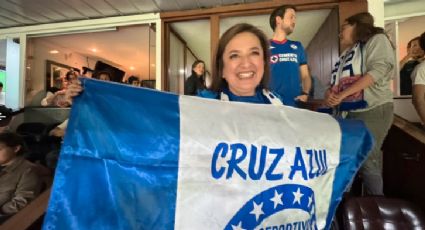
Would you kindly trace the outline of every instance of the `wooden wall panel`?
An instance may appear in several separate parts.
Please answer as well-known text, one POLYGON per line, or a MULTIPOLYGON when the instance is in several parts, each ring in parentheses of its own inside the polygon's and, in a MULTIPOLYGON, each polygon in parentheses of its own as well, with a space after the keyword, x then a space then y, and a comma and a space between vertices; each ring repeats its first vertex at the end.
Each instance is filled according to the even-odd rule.
POLYGON ((412 202, 423 210, 425 210, 425 183, 422 182, 425 175, 425 131, 424 131, 405 120, 397 116, 395 116, 393 125, 390 130, 382 146, 383 154, 383 168, 384 194, 389 197, 400 198, 412 202))
POLYGON ((216 50, 218 45, 219 38, 220 24, 220 20, 218 15, 214 15, 210 17, 210 24, 211 30, 210 35, 211 53, 210 51, 211 59, 211 67, 210 65, 211 74, 214 75, 215 73, 214 74, 215 71, 213 67, 214 63, 216 50))
POLYGON ((336 8, 331 11, 328 17, 322 25, 315 36, 310 43, 306 50, 308 57, 308 64, 310 68, 311 75, 317 77, 321 82, 325 86, 329 84, 331 71, 335 63, 338 59, 339 53, 338 22, 338 12, 336 8))

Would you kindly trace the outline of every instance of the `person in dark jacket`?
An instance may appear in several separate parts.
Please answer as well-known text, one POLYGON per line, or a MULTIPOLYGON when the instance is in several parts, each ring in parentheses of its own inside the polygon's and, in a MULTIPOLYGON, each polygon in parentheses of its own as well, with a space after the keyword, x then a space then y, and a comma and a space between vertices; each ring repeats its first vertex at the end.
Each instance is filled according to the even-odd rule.
POLYGON ((192 73, 190 77, 186 80, 185 85, 184 94, 187 95, 197 95, 200 90, 206 89, 205 78, 204 73, 205 75, 205 65, 204 61, 200 60, 196 60, 192 65, 192 73))
POLYGON ((407 54, 400 62, 400 95, 412 95, 412 80, 411 75, 416 66, 421 63, 424 59, 424 51, 420 45, 420 37, 418 36, 409 41, 407 48, 407 54))

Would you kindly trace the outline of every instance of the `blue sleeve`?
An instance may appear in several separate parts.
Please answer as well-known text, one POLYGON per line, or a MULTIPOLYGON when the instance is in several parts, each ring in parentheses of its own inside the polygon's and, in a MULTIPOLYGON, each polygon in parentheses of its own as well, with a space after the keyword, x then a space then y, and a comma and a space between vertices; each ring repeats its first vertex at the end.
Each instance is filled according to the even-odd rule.
POLYGON ((307 57, 305 53, 305 51, 303 46, 299 41, 298 44, 299 50, 298 59, 298 63, 301 65, 307 64, 307 57))

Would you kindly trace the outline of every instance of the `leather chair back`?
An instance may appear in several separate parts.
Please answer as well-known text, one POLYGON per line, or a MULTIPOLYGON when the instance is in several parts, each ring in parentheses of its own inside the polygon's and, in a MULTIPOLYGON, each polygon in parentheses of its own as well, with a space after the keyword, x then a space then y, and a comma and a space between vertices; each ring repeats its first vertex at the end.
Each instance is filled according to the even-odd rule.
POLYGON ((425 219, 423 211, 409 202, 403 200, 383 197, 349 197, 342 205, 342 228, 350 230, 367 229, 375 229, 396 230, 425 229, 425 219))

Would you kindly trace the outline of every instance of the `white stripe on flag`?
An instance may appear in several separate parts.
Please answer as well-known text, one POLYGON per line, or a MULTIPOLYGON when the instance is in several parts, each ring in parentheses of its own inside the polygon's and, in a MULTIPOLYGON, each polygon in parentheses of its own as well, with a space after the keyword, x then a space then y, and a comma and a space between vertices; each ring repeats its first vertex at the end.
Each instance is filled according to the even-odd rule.
MULTIPOLYGON (((301 210, 284 209, 267 217, 266 205, 272 204, 273 209, 289 205, 306 204, 311 208, 314 201, 312 210, 319 221, 316 226, 323 230, 328 212, 335 170, 339 162, 341 135, 339 124, 328 115, 293 108, 210 100, 181 96, 179 100, 180 108, 180 149, 175 229, 224 229, 229 222, 244 206, 253 208, 248 217, 253 217, 255 221, 263 219, 258 228, 269 226, 277 226, 298 222, 306 222, 312 214, 301 210), (257 148, 257 160, 255 166, 250 169, 258 173, 261 149, 266 147, 267 152, 264 170, 258 181, 249 174, 252 147, 257 148), (314 178, 310 178, 318 168, 314 154, 307 154, 307 150, 326 150, 327 173, 314 178), (241 169, 229 170, 229 159, 231 162, 232 147, 246 147, 247 156, 236 165, 241 169), (303 178, 301 170, 296 171, 290 166, 299 165, 300 161, 296 161, 296 149, 300 150, 307 174, 307 179, 303 178), (213 154, 220 142, 223 148, 214 165, 213 154), (255 198, 251 205, 249 201, 264 191, 260 197, 266 198, 266 191, 274 196, 260 202, 261 198, 255 198), (213 177, 212 170, 224 169, 224 173, 220 176, 213 177), (304 187, 312 189, 312 195, 308 197, 302 193, 304 187), (272 152, 283 148, 284 155, 280 158, 272 152), (281 186, 287 184, 292 186, 293 192, 276 192, 279 191, 290 191, 281 186), (283 175, 281 180, 272 175, 283 175), (230 147, 226 153, 223 146, 230 147), (292 204, 279 204, 285 202, 292 202, 292 204), (294 176, 290 178, 292 169, 294 176)), ((234 154, 234 159, 239 159, 243 154, 241 149, 234 154)))

